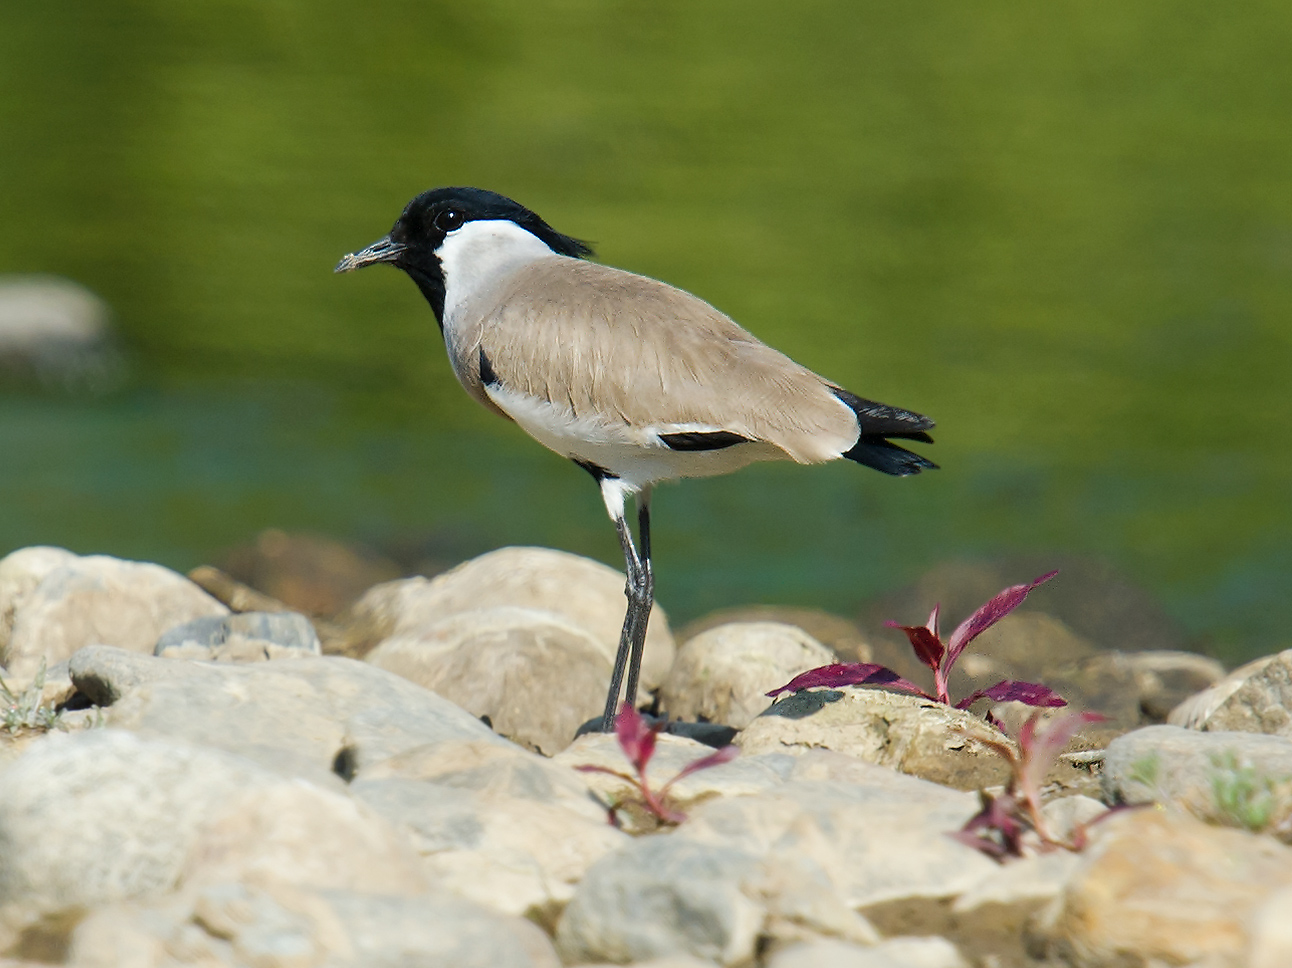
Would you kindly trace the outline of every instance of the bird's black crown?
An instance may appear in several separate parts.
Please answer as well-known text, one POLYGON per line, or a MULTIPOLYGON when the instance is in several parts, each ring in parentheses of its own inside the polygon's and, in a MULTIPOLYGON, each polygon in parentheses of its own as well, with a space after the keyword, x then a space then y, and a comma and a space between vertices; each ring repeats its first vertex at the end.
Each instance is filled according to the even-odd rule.
POLYGON ((409 202, 391 232, 390 239, 405 245, 433 251, 439 248, 447 234, 469 221, 486 220, 509 220, 533 234, 558 254, 579 258, 592 255, 593 251, 587 243, 558 232, 531 210, 503 195, 483 189, 467 187, 447 187, 426 191, 409 202))

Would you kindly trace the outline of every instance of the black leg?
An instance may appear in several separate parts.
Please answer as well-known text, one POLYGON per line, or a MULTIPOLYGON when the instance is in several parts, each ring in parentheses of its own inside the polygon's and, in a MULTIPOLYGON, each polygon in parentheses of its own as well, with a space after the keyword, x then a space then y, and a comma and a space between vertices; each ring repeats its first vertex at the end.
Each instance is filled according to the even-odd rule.
POLYGON ((624 491, 617 480, 608 479, 602 482, 603 496, 616 528, 625 559, 626 578, 625 593, 628 603, 602 721, 602 732, 612 732, 619 703, 620 687, 627 671, 626 702, 635 703, 647 625, 653 601, 653 579, 649 558, 649 491, 638 496, 639 522, 645 555, 639 555, 623 512, 624 491))
POLYGON ((638 539, 641 549, 638 594, 635 601, 633 594, 628 593, 630 613, 636 605, 639 609, 639 626, 634 629, 625 700, 635 705, 640 672, 644 651, 644 644, 649 618, 653 605, 653 573, 650 557, 650 513, 649 509, 650 493, 648 489, 638 495, 638 539))

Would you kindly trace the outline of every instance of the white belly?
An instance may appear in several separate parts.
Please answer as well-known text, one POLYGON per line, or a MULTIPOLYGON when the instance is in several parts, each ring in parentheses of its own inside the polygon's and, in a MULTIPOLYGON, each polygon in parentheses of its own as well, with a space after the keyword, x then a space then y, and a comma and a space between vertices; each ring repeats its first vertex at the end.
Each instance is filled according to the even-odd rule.
POLYGON ((604 469, 636 489, 677 478, 720 475, 734 471, 758 460, 785 459, 786 455, 778 448, 761 442, 750 442, 708 451, 674 451, 660 440, 659 434, 714 431, 722 428, 675 425, 637 427, 595 415, 576 415, 568 408, 493 385, 483 388, 488 397, 534 439, 561 456, 589 463, 604 469))

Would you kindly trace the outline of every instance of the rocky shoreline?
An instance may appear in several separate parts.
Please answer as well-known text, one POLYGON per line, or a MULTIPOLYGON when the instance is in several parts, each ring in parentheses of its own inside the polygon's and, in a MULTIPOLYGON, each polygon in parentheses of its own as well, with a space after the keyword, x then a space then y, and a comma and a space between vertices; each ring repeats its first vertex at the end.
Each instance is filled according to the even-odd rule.
MULTIPOLYGON (((0 966, 477 966, 529 968, 581 964, 878 968, 1171 965, 1272 968, 1292 962, 1292 651, 1226 673, 1213 659, 1167 648, 1129 653, 1098 646, 1043 610, 1014 613, 965 655, 953 684, 965 694, 1003 677, 1039 680, 1105 720, 1078 733, 1044 774, 1045 823, 1084 849, 1036 847, 1003 864, 953 836, 1011 779, 984 701, 965 711, 915 696, 856 686, 799 692, 773 703, 765 694, 817 665, 880 660, 906 675, 902 656, 842 619, 802 610, 761 610, 704 620, 676 642, 662 610, 653 614, 642 677, 661 715, 734 727, 739 756, 683 777, 669 789, 675 824, 635 809, 624 750, 613 735, 574 736, 578 725, 600 713, 623 612, 623 575, 595 562, 542 548, 502 548, 435 577, 382 581, 329 621, 302 615, 210 568, 186 577, 152 564, 32 547, 0 559, 0 713, 0 966), (1104 815, 1108 805, 1151 804, 1104 815)), ((644 775, 656 789, 712 748, 663 733, 644 775)), ((1028 710, 1008 702, 989 711, 1009 731, 1028 710)))

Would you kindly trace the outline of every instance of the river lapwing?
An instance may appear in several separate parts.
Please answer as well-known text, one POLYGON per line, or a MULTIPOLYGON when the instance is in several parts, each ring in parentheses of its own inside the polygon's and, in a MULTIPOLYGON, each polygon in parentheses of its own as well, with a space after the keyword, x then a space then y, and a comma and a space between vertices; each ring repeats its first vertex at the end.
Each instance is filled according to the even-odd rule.
POLYGON ((891 442, 895 439, 931 443, 932 420, 917 413, 862 399, 770 348, 705 301, 660 281, 588 261, 590 246, 553 229, 535 213, 507 197, 486 190, 459 187, 430 190, 410 201, 387 236, 339 261, 336 273, 384 262, 407 272, 427 299, 440 326, 452 368, 466 391, 485 407, 513 421, 541 444, 581 466, 595 478, 625 554, 628 605, 601 728, 611 731, 626 669, 625 701, 634 704, 647 624, 653 601, 649 511, 653 485, 672 479, 726 474, 758 460, 792 460, 806 465, 844 457, 890 475, 907 476, 937 465, 891 442), (639 544, 635 544, 624 512, 628 497, 636 499, 639 544))

